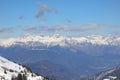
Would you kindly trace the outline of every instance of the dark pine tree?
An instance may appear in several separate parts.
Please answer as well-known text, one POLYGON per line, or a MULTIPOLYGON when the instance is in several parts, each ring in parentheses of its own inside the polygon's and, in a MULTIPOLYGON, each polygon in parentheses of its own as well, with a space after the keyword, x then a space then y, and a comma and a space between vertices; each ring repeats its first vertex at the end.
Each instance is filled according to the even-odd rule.
POLYGON ((22 80, 22 74, 18 74, 18 80, 22 80))

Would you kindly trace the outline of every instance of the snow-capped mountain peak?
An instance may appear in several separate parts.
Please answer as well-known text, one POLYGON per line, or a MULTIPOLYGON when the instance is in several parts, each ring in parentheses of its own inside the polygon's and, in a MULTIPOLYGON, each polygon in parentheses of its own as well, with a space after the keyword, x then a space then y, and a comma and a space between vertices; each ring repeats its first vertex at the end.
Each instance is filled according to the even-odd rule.
POLYGON ((31 42, 33 46, 37 41, 37 46, 38 44, 42 45, 40 44, 47 46, 53 46, 57 45, 65 47, 66 46, 74 45, 84 43, 90 43, 94 45, 116 45, 114 46, 118 45, 116 46, 120 45, 118 44, 120 41, 120 37, 108 36, 97 35, 93 35, 82 37, 73 37, 61 36, 57 34, 55 35, 50 36, 34 35, 27 34, 25 35, 21 36, 23 37, 16 38, 0 39, 0 46, 8 47, 12 45, 18 44, 19 43, 23 43, 29 46, 30 45, 32 45, 28 43, 31 42))

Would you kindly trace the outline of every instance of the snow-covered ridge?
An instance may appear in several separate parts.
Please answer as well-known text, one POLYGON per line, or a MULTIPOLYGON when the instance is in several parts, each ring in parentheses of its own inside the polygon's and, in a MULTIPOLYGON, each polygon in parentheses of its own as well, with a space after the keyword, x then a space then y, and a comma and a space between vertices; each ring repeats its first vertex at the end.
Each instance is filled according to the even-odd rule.
POLYGON ((18 76, 18 74, 25 75, 27 80, 43 80, 43 78, 44 77, 38 76, 35 74, 29 71, 28 70, 27 68, 17 64, 6 59, 0 56, 0 80, 14 80, 11 78, 14 78, 18 76))
POLYGON ((49 36, 44 36, 32 35, 28 35, 28 34, 21 37, 17 38, 10 38, 4 39, 0 39, 0 46, 8 47, 12 45, 23 43, 27 45, 35 45, 36 42, 38 46, 38 43, 40 46, 40 44, 48 46, 53 46, 58 45, 62 46, 77 45, 83 43, 89 43, 95 45, 113 45, 117 46, 120 45, 119 42, 120 44, 120 37, 110 36, 93 35, 82 37, 70 37, 57 35, 49 36))

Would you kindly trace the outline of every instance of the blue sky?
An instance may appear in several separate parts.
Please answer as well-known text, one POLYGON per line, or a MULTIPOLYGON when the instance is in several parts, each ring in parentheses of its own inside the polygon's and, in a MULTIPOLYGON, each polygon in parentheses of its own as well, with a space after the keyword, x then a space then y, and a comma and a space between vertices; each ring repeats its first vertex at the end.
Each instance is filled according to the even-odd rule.
POLYGON ((73 36, 77 36, 95 34, 105 34, 105 35, 109 34, 113 34, 115 35, 120 33, 120 0, 0 0, 0 37, 17 37, 21 35, 26 33, 35 34, 42 34, 46 35, 57 34, 73 36))

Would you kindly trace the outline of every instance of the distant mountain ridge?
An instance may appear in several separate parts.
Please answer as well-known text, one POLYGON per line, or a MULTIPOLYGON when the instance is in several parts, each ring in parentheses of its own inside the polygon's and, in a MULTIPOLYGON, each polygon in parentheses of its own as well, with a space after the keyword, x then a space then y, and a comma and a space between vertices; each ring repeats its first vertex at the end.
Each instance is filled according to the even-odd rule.
POLYGON ((76 46, 80 45, 84 43, 87 43, 95 45, 110 45, 117 46, 119 45, 120 47, 120 37, 118 36, 109 36, 111 35, 107 36, 97 35, 92 35, 80 37, 73 37, 61 36, 57 34, 55 35, 50 36, 46 36, 40 35, 41 36, 37 35, 39 36, 35 35, 26 34, 24 35, 23 36, 18 38, 14 38, 0 39, 0 46, 8 47, 14 45, 21 45, 23 44, 29 46, 37 46, 41 45, 49 47, 50 46, 54 46, 58 45, 64 47, 68 47, 72 45, 76 46))

